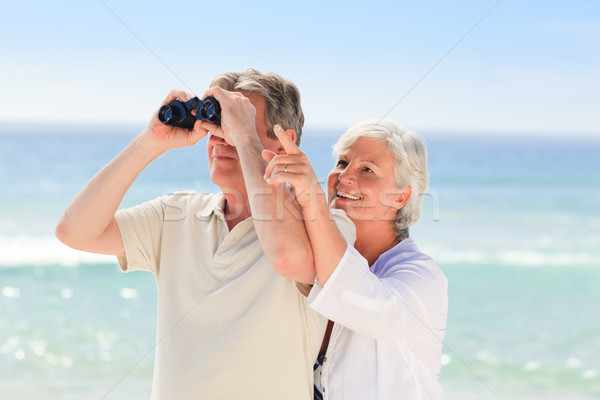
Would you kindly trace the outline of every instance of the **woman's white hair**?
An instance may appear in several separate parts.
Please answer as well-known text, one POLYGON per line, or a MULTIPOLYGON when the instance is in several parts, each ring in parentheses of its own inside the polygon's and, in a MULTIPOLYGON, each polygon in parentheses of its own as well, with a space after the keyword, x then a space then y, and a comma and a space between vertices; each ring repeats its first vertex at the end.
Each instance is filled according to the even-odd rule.
POLYGON ((429 186, 429 175, 427 171, 427 150, 423 139, 416 133, 396 124, 394 121, 385 119, 381 120, 374 119, 361 122, 351 127, 338 141, 333 148, 335 155, 350 148, 356 140, 364 137, 381 141, 387 144, 387 148, 394 161, 394 174, 396 187, 400 189, 410 187, 412 191, 411 195, 407 203, 397 211, 393 225, 396 236, 401 240, 409 236, 408 228, 416 223, 420 217, 422 212, 421 206, 422 198, 429 186))

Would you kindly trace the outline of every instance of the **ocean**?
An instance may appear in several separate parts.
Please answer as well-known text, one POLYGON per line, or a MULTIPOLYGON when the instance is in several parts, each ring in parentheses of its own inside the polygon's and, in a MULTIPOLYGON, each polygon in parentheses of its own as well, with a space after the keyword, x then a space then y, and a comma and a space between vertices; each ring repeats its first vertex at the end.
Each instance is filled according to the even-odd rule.
MULTIPOLYGON (((449 313, 441 379, 448 400, 600 399, 600 177, 600 139, 549 136, 452 134, 420 132, 428 142, 431 183, 423 202, 424 215, 410 233, 420 247, 437 261, 449 280, 449 313)), ((153 275, 143 272, 121 273, 113 257, 86 254, 69 249, 54 238, 54 226, 65 208, 89 179, 123 149, 139 131, 141 127, 100 127, 96 126, 38 127, 4 126, 0 128, 0 342, 0 397, 7 400, 20 399, 148 399, 151 391, 156 319, 156 285, 153 275)), ((193 189, 204 193, 218 190, 208 178, 204 140, 194 147, 171 151, 145 169, 124 198, 123 208, 178 190, 193 189)), ((305 129, 302 146, 323 181, 334 163, 331 147, 341 132, 305 129)))

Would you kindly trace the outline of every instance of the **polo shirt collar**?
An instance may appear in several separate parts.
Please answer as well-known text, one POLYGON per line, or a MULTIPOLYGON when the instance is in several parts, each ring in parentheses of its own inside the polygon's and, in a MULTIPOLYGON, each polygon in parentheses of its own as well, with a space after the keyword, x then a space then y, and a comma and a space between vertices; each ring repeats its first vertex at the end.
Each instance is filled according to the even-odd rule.
POLYGON ((224 218, 225 196, 221 193, 217 193, 212 198, 203 208, 198 211, 197 215, 200 217, 206 217, 204 218, 210 217, 214 212, 218 217, 224 218))

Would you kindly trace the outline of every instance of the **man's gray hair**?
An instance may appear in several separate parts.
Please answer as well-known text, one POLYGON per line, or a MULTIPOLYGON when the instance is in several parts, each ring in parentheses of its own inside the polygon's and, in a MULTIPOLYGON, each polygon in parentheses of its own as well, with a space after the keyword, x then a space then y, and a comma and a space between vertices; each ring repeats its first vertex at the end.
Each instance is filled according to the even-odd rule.
POLYGON ((284 130, 293 129, 296 134, 296 144, 299 145, 302 133, 302 129, 304 122, 304 116, 301 105, 299 90, 292 82, 273 72, 263 73, 255 69, 249 68, 244 71, 234 72, 227 72, 216 75, 211 83, 210 87, 218 86, 228 91, 243 91, 262 96, 266 102, 265 120, 268 126, 268 138, 277 139, 273 130, 275 125, 279 124, 284 130))

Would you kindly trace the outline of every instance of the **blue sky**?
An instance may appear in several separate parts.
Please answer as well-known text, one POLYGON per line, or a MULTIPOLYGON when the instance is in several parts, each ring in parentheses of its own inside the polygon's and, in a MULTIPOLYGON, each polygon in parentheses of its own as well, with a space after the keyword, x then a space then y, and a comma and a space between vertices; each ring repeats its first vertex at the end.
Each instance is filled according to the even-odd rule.
POLYGON ((258 1, 151 1, 46 1, 3 4, 0 19, 0 92, 0 122, 145 123, 171 88, 181 88, 201 95, 215 73, 249 67, 276 72, 294 81, 301 90, 308 128, 345 128, 363 119, 387 117, 418 131, 487 133, 494 132, 600 135, 600 1, 490 1, 298 2, 286 4, 258 1))

